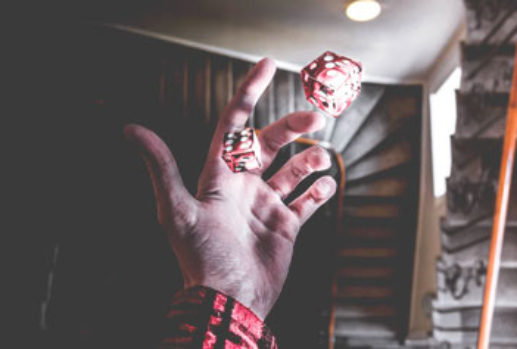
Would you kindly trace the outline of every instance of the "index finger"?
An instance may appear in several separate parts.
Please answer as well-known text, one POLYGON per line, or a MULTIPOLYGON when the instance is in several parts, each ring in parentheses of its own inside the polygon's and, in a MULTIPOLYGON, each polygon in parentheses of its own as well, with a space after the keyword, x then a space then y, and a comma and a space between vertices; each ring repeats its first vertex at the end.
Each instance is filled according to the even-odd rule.
POLYGON ((220 158, 223 148, 223 137, 226 132, 235 132, 244 129, 246 123, 258 100, 265 90, 271 81, 274 75, 276 69, 274 61, 268 58, 264 58, 255 65, 247 75, 234 96, 223 112, 220 118, 213 137, 210 150, 210 157, 215 158, 220 158))

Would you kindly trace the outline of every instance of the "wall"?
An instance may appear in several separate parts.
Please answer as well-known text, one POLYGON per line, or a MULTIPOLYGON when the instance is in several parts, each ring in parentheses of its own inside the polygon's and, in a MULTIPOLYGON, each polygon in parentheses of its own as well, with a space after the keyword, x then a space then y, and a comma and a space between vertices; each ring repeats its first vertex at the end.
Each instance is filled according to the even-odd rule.
POLYGON ((431 135, 429 98, 430 94, 435 93, 460 63, 460 55, 459 44, 465 36, 466 30, 466 22, 464 19, 447 46, 440 55, 433 68, 428 75, 424 93, 422 133, 422 148, 420 208, 419 223, 415 253, 415 261, 409 330, 409 337, 416 339, 429 337, 432 326, 430 315, 430 297, 436 293, 436 260, 440 254, 440 219, 445 213, 444 197, 436 198, 433 191, 433 168, 431 152, 431 135))

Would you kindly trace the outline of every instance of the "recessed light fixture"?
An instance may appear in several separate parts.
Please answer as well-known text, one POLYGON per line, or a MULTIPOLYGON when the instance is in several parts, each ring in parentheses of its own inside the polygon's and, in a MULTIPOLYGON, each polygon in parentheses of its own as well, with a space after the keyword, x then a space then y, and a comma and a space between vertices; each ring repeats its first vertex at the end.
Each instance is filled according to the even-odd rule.
POLYGON ((381 7, 380 3, 376 0, 354 0, 352 1, 348 1, 345 6, 346 11, 346 15, 352 20, 360 22, 364 22, 372 20, 378 16, 381 12, 381 7))

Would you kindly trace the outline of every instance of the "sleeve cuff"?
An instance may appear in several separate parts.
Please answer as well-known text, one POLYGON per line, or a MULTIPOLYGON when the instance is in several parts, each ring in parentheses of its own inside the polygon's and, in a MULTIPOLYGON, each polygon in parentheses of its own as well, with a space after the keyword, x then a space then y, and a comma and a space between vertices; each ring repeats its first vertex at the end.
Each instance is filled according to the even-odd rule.
POLYGON ((218 348, 235 349, 239 348, 268 349, 277 349, 277 342, 271 331, 267 327, 252 311, 234 299, 210 288, 201 286, 197 286, 179 292, 174 296, 171 308, 167 315, 167 335, 162 341, 160 348, 200 348, 205 349, 218 348))

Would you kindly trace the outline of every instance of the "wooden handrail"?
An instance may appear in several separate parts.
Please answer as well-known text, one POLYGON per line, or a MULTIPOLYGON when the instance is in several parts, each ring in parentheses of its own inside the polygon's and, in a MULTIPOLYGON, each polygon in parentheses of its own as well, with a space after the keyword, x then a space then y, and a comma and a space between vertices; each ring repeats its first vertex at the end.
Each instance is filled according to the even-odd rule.
MULTIPOLYGON (((346 184, 346 168, 342 157, 340 153, 334 152, 337 164, 339 169, 340 175, 340 180, 338 188, 338 200, 336 218, 336 233, 339 234, 343 232, 343 205, 344 195, 346 184)), ((330 319, 328 329, 328 349, 334 349, 335 343, 335 309, 334 300, 336 299, 337 291, 337 279, 335 274, 332 281, 331 292, 331 303, 330 319)))
POLYGON ((510 100, 508 108, 505 133, 498 188, 493 224, 492 237, 489 255, 481 318, 477 349, 488 349, 490 338, 500 266, 502 246, 503 245, 505 228, 509 200, 513 166, 514 165, 517 135, 517 47, 516 45, 514 64, 513 78, 510 95, 510 100))

